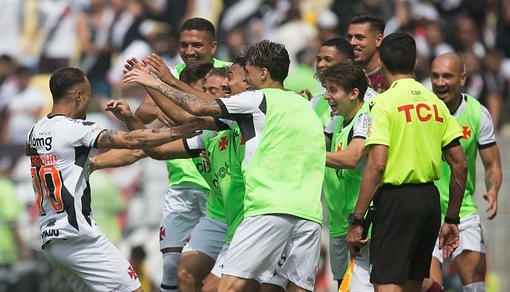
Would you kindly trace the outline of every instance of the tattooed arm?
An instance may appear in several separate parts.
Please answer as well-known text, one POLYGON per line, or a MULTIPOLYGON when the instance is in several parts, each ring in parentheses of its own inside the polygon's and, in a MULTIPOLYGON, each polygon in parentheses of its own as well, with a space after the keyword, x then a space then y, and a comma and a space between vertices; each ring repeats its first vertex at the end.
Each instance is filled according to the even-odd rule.
POLYGON ((124 83, 138 83, 149 88, 155 89, 180 107, 192 114, 198 116, 210 116, 217 117, 221 116, 221 108, 215 100, 201 98, 191 93, 186 93, 176 89, 154 78, 150 75, 137 69, 134 69, 125 74, 124 79, 124 83))
POLYGON ((192 122, 173 127, 160 129, 140 129, 129 132, 107 130, 103 130, 99 135, 97 142, 98 148, 111 148, 144 149, 161 145, 168 142, 187 137, 191 137, 197 135, 202 127, 202 124, 196 121, 192 121, 192 122))

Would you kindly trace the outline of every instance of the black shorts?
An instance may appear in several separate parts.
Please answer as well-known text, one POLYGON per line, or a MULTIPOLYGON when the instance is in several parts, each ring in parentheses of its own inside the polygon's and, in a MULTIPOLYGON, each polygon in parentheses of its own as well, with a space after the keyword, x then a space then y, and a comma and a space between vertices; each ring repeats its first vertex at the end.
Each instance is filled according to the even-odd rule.
POLYGON ((439 231, 441 213, 440 209, 439 192, 433 183, 426 183, 422 184, 406 184, 398 186, 388 185, 383 185, 377 192, 374 199, 375 210, 370 247, 370 261, 372 266, 370 280, 374 284, 404 284, 407 280, 420 281, 429 276, 432 253, 439 231))

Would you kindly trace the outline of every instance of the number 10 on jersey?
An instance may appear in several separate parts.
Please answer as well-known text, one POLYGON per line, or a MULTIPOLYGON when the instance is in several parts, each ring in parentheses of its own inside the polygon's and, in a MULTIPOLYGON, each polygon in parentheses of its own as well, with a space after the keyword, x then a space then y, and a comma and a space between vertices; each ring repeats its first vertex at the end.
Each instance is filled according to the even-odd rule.
POLYGON ((45 165, 37 167, 31 167, 31 172, 35 191, 37 192, 37 196, 36 201, 38 209, 40 215, 45 215, 46 213, 43 207, 43 200, 48 199, 53 210, 58 213, 64 211, 64 205, 62 199, 62 178, 59 170, 53 165, 45 165))

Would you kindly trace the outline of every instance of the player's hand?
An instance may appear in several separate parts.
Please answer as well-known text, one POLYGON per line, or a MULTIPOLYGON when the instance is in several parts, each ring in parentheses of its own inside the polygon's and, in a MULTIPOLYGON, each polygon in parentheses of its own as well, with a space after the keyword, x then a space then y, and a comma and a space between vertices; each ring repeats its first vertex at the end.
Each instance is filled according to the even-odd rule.
POLYGON ((157 89, 157 88, 160 83, 158 80, 149 74, 139 69, 135 68, 134 68, 128 72, 126 72, 123 78, 123 82, 126 83, 137 83, 143 86, 150 88, 157 89))
POLYGON ((109 111, 113 113, 117 119, 118 119, 125 122, 129 121, 134 115, 131 110, 129 104, 124 100, 109 100, 107 104, 105 110, 105 111, 109 111))
POLYGON ((148 74, 152 73, 151 72, 150 69, 148 65, 139 61, 137 58, 133 57, 128 59, 127 59, 125 64, 124 65, 123 73, 125 74, 134 69, 138 69, 148 74))
POLYGON ((176 126, 171 127, 172 133, 171 135, 176 138, 189 138, 193 137, 202 133, 202 129, 204 129, 204 122, 198 119, 192 118, 185 122, 184 124, 176 126))
POLYGON ((443 223, 440 230, 439 239, 439 249, 441 249, 443 254, 443 258, 446 259, 450 257, 455 250, 459 245, 459 229, 457 224, 453 224, 443 223))
POLYGON ((487 214, 487 219, 491 220, 495 218, 497 214, 498 207, 497 196, 494 192, 488 192, 483 195, 483 198, 488 202, 486 210, 487 214))
POLYGON ((367 244, 369 240, 368 238, 362 240, 363 228, 361 225, 350 225, 349 230, 346 236, 346 242, 348 246, 350 252, 351 258, 354 258, 358 256, 361 256, 360 249, 367 244))
POLYGON ((159 55, 153 53, 145 59, 144 58, 144 62, 148 64, 151 68, 151 70, 159 79, 167 84, 171 85, 174 84, 177 80, 177 78, 172 74, 170 70, 166 65, 163 60, 159 55))
POLYGON ((313 97, 313 96, 310 90, 308 89, 304 89, 300 91, 299 94, 304 97, 310 102, 313 97))

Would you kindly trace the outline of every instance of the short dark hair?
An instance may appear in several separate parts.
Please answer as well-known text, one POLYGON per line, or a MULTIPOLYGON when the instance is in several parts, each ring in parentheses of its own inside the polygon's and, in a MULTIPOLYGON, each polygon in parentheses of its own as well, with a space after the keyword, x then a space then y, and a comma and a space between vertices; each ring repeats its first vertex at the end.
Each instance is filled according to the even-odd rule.
POLYGON ((416 58, 416 44, 414 39, 409 34, 400 32, 396 32, 384 37, 379 48, 380 59, 381 61, 389 72, 395 74, 412 74, 414 70, 416 58))
POLYGON ((333 38, 328 40, 327 40, 320 46, 323 47, 335 47, 338 52, 342 55, 348 59, 354 60, 355 56, 354 55, 354 50, 352 46, 348 40, 344 38, 333 38))
POLYGON ((383 17, 377 14, 370 12, 364 11, 362 12, 356 13, 350 16, 348 23, 351 24, 357 24, 370 23, 370 29, 371 31, 375 31, 379 33, 384 33, 385 25, 385 21, 383 17))
POLYGON ((213 41, 216 39, 215 27, 214 26, 209 20, 203 18, 195 17, 196 18, 191 18, 186 20, 182 25, 180 31, 181 32, 187 30, 193 30, 204 31, 209 32, 211 36, 213 41))
POLYGON ((209 62, 195 62, 187 65, 186 66, 181 72, 179 76, 179 79, 185 83, 189 85, 194 83, 202 79, 204 79, 207 74, 210 70, 214 68, 213 63, 209 62))
POLYGON ((233 64, 237 64, 241 66, 244 66, 246 63, 246 53, 245 51, 241 51, 241 52, 237 54, 232 63, 233 64))
POLYGON ((333 82, 340 85, 346 92, 351 92, 354 88, 358 88, 359 92, 358 99, 363 99, 366 91, 368 87, 368 82, 367 78, 363 69, 360 65, 356 64, 351 60, 346 60, 335 65, 324 69, 317 73, 318 77, 323 84, 327 81, 333 82))
POLYGON ((264 40, 251 45, 246 51, 246 62, 258 68, 266 68, 269 72, 272 79, 283 84, 283 82, 288 75, 288 72, 290 64, 289 54, 284 45, 272 42, 268 40, 264 40))
POLYGON ((87 79, 84 73, 81 69, 73 67, 65 67, 56 70, 51 76, 49 81, 49 85, 52 96, 54 102, 61 100, 66 94, 68 90, 77 85, 82 83, 87 79))
POLYGON ((146 252, 144 247, 140 245, 139 246, 135 246, 131 248, 131 257, 138 259, 140 259, 142 262, 146 257, 146 252))
POLYGON ((205 78, 212 76, 226 77, 227 76, 227 72, 228 66, 225 66, 221 67, 215 67, 210 70, 206 75, 205 78))

